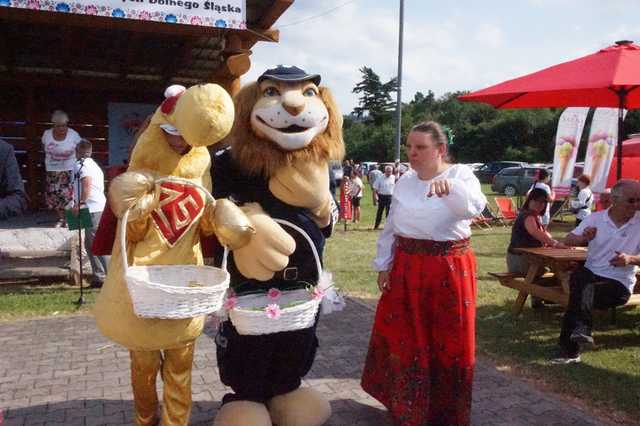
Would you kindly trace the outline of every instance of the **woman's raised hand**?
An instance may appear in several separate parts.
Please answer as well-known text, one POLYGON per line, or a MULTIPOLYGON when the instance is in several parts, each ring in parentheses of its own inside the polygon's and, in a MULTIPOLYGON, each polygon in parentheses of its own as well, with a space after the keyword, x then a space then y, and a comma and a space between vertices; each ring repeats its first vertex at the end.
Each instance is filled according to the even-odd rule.
POLYGON ((426 197, 431 197, 435 195, 439 197, 449 195, 451 187, 450 182, 446 179, 441 180, 436 180, 431 183, 429 190, 426 197))

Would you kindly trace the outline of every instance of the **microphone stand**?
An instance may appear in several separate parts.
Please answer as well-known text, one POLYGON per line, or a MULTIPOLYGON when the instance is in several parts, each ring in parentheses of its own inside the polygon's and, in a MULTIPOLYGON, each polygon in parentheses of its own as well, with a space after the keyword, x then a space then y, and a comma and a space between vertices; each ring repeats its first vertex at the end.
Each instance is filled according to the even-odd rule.
MULTIPOLYGON (((78 247, 79 269, 79 274, 80 294, 79 298, 76 302, 78 306, 85 304, 85 300, 83 288, 83 272, 82 249, 82 226, 78 226, 78 247)), ((78 216, 80 216, 81 183, 80 177, 80 173, 84 165, 84 157, 78 160, 80 166, 74 177, 76 182, 77 188, 78 216)))

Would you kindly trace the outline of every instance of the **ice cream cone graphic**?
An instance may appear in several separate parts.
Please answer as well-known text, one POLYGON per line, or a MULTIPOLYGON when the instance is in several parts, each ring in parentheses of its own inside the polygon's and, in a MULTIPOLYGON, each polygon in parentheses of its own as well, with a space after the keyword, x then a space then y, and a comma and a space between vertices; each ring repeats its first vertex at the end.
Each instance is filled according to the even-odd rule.
POLYGON ((559 164, 559 182, 563 182, 567 171, 568 165, 571 160, 575 144, 575 138, 568 136, 562 136, 557 140, 556 147, 557 156, 559 164))
POLYGON ((590 139, 591 170, 590 170, 592 181, 596 182, 599 178, 599 173, 602 173, 603 166, 607 159, 610 147, 607 141, 609 137, 608 133, 598 132, 593 135, 590 139))

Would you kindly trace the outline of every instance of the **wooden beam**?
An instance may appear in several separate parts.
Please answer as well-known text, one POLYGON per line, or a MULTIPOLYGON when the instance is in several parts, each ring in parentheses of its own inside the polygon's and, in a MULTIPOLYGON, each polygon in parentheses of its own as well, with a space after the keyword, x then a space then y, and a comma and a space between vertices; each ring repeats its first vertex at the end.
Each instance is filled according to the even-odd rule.
POLYGON ((125 80, 114 78, 88 77, 76 76, 69 78, 58 75, 53 75, 47 76, 40 74, 22 72, 13 77, 0 75, 0 86, 11 86, 41 88, 66 88, 70 90, 77 89, 105 91, 110 91, 124 93, 157 94, 162 92, 164 88, 161 81, 130 80, 125 80))
POLYGON ((127 53, 123 56, 119 65, 119 69, 120 77, 124 79, 129 74, 129 70, 130 66, 133 62, 136 56, 138 51, 137 47, 142 36, 138 33, 133 33, 130 38, 123 38, 123 49, 121 49, 127 53))
POLYGON ((67 49, 69 68, 71 71, 71 73, 67 75, 66 70, 64 75, 71 76, 72 71, 82 67, 81 65, 83 62, 84 58, 82 54, 77 54, 77 52, 84 52, 88 43, 89 43, 90 39, 89 37, 83 36, 83 31, 76 27, 72 27, 71 35, 72 39, 70 42, 69 48, 67 49))
POLYGON ((293 4, 294 0, 275 0, 272 6, 268 10, 262 17, 258 23, 257 28, 264 30, 271 28, 275 23, 280 16, 293 4))
POLYGON ((170 54, 172 59, 168 59, 164 70, 163 71, 163 81, 165 86, 169 85, 172 78, 181 65, 185 63, 189 58, 196 44, 197 38, 195 37, 188 37, 179 42, 170 54))
POLYGON ((11 75, 15 75, 16 55, 16 44, 13 39, 13 35, 8 31, 5 26, 0 25, 0 51, 3 52, 2 57, 4 57, 3 62, 7 68, 8 73, 11 75))
POLYGON ((27 193, 29 197, 30 207, 34 209, 38 208, 41 204, 42 200, 37 197, 38 189, 36 177, 37 177, 36 165, 38 161, 36 155, 38 151, 36 147, 37 142, 36 125, 37 117, 35 101, 34 86, 25 85, 25 92, 26 116, 25 133, 27 144, 31 147, 27 151, 27 176, 28 182, 27 193))
POLYGON ((72 27, 66 27, 62 29, 62 43, 59 44, 59 51, 57 56, 59 67, 63 72, 66 77, 71 77, 74 62, 73 57, 80 56, 75 53, 83 51, 74 45, 76 31, 74 31, 72 27))

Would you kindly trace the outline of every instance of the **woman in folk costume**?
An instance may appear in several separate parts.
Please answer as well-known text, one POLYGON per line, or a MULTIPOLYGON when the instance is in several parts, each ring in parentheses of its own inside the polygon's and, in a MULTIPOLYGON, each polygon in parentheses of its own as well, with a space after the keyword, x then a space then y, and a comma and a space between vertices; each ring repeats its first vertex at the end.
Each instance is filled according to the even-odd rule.
POLYGON ((177 319, 140 318, 135 314, 124 277, 123 256, 127 256, 128 265, 203 265, 199 233, 215 233, 222 242, 230 247, 239 247, 249 240, 252 230, 241 211, 226 200, 219 200, 205 207, 205 195, 197 187, 173 181, 159 183, 157 179, 177 177, 211 189, 210 171, 211 161, 207 146, 221 140, 231 129, 234 117, 234 108, 230 97, 219 85, 208 84, 190 87, 172 86, 164 93, 167 98, 154 114, 149 125, 140 137, 133 151, 128 171, 113 180, 108 193, 110 206, 116 216, 122 220, 125 211, 129 210, 126 234, 126 253, 121 253, 119 234, 116 238, 106 280, 94 309, 97 324, 102 334, 129 349, 131 360, 131 374, 135 411, 134 424, 139 425, 154 425, 158 423, 158 398, 156 392, 156 381, 159 371, 164 382, 162 425, 188 425, 191 407, 191 374, 195 339, 202 333, 204 317, 177 319))
POLYGON ((382 293, 378 306, 362 380, 363 389, 388 407, 396 425, 469 425, 473 373, 475 358, 475 326, 476 262, 469 240, 471 219, 483 211, 486 201, 479 182, 468 166, 451 164, 446 161, 447 139, 439 124, 427 122, 414 126, 407 138, 407 152, 412 168, 395 185, 389 218, 379 238, 374 266, 378 273, 378 285, 382 293))

